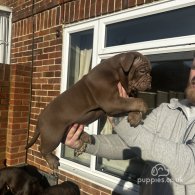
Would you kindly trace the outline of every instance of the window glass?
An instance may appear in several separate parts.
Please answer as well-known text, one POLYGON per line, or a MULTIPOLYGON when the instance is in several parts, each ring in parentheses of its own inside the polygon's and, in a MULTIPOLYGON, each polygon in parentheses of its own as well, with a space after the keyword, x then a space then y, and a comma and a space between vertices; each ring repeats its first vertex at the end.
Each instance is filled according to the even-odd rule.
POLYGON ((1 50, 0 55, 0 63, 7 63, 8 59, 9 37, 9 15, 11 14, 1 11, 0 12, 0 52, 1 50))
MULTIPOLYGON (((152 88, 150 91, 140 92, 138 93, 138 97, 142 97, 146 101, 149 106, 149 112, 160 104, 164 102, 169 102, 171 98, 176 98, 180 99, 184 98, 184 91, 187 85, 190 68, 191 64, 192 64, 193 54, 192 52, 183 52, 181 53, 163 54, 148 56, 151 61, 152 65, 152 88)), ((135 157, 130 160, 111 160, 103 158, 97 157, 97 170, 114 175, 126 180, 136 183, 136 178, 139 178, 141 173, 144 166, 144 162, 139 158, 135 157)), ((101 118, 99 122, 99 134, 114 134, 113 130, 109 122, 105 118, 101 118)))
MULTIPOLYGON (((71 87, 72 85, 82 78, 82 76, 88 73, 88 72, 91 68, 92 53, 93 43, 93 30, 87 30, 80 32, 71 34, 70 37, 69 59, 68 70, 68 84, 67 88, 71 87)), ((62 154, 61 156, 67 159, 77 162, 84 165, 89 166, 90 162, 90 155, 88 154, 83 154, 78 157, 75 157, 74 152, 74 150, 67 147, 62 146, 62 154)), ((87 131, 87 128, 84 130, 87 131)))
POLYGON ((162 13, 152 15, 134 19, 117 23, 106 25, 106 35, 105 46, 108 47, 121 45, 140 42, 168 38, 183 36, 190 35, 195 35, 195 27, 194 22, 192 18, 195 18, 195 5, 190 7, 184 8, 162 13))
POLYGON ((78 81, 78 80, 82 78, 83 75, 87 74, 91 67, 92 54, 93 38, 93 30, 87 30, 80 32, 71 34, 70 39, 69 57, 68 74, 68 84, 67 88, 68 88, 78 81))
POLYGON ((184 93, 185 89, 187 85, 190 69, 192 62, 193 56, 193 52, 181 52, 183 53, 179 53, 165 54, 149 56, 150 59, 152 63, 152 70, 151 74, 152 78, 152 87, 151 92, 145 92, 139 93, 140 98, 142 95, 150 106, 150 110, 156 107, 160 104, 164 102, 169 102, 171 98, 176 98, 181 99, 185 98, 184 93))

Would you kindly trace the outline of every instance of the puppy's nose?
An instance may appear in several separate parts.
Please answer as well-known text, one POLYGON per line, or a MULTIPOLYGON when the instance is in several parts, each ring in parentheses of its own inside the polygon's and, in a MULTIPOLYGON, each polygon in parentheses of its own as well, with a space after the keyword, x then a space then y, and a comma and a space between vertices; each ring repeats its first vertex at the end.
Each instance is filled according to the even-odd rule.
POLYGON ((149 83, 147 89, 151 89, 151 83, 149 83))

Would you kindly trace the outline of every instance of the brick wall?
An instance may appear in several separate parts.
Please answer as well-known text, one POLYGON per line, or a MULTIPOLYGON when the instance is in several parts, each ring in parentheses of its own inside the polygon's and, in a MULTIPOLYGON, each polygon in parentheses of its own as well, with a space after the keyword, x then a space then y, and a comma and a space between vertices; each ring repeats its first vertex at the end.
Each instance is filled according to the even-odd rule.
POLYGON ((3 167, 3 162, 6 157, 6 140, 8 116, 9 95, 9 88, 10 70, 10 66, 5 64, 0 64, 0 141, 0 168, 3 167))
MULTIPOLYGON (((13 7, 12 42, 11 52, 10 83, 3 77, 0 69, 0 84, 5 83, 0 88, 0 92, 4 90, 6 97, 0 94, 0 107, 5 109, 0 111, 0 116, 5 116, 4 119, 1 117, 0 129, 0 139, 4 140, 0 144, 0 160, 5 157, 5 147, 6 143, 5 138, 7 135, 7 142, 6 157, 8 165, 15 165, 27 162, 46 172, 51 172, 42 156, 40 155, 38 142, 31 147, 28 151, 28 155, 26 155, 25 146, 28 138, 32 136, 34 131, 38 116, 42 109, 54 98, 60 93, 60 88, 62 45, 62 36, 56 37, 56 31, 62 32, 62 23, 67 24, 118 11, 135 6, 153 2, 155 0, 0 0, 0 5, 4 5, 13 7), (8 104, 8 89, 9 83, 10 87, 9 113, 7 112, 8 104)), ((81 188, 82 194, 99 194, 104 195, 113 193, 109 190, 105 189, 82 179, 61 171, 60 176, 60 180, 71 180, 78 183, 81 188)))
MULTIPOLYGON (((32 98, 31 115, 30 136, 34 135, 33 134, 37 119, 40 112, 48 103, 60 93, 60 87, 61 67, 62 45, 62 37, 56 37, 56 30, 62 31, 60 23, 60 7, 58 6, 49 10, 39 13, 34 16, 35 26, 35 31, 34 38, 35 42, 34 47, 35 47, 34 54, 33 74, 32 87, 32 98), (43 19, 48 18, 45 20, 43 19)), ((29 151, 28 156, 28 162, 40 168, 40 169, 48 171, 48 167, 45 162, 41 157, 39 153, 38 147, 39 146, 35 144, 29 151)))
POLYGON ((32 62, 32 18, 25 18, 24 20, 20 20, 16 22, 13 21, 12 28, 12 45, 11 49, 10 84, 10 93, 9 112, 9 116, 7 134, 7 148, 6 159, 8 165, 14 165, 24 163, 26 159, 26 152, 25 147, 27 139, 28 133, 28 129, 30 113, 31 89, 32 62))

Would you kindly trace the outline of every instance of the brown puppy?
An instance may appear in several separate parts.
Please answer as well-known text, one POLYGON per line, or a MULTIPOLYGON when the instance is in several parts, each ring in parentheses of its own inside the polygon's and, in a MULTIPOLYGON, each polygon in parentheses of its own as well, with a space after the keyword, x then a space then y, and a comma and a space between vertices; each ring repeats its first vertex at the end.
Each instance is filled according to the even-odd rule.
POLYGON ((0 194, 6 194, 6 189, 9 189, 10 192, 15 195, 35 195, 39 194, 42 190, 42 188, 39 184, 39 180, 34 177, 30 176, 27 172, 18 167, 7 167, 0 170, 0 194))
POLYGON ((117 85, 120 81, 129 96, 133 96, 137 90, 142 91, 151 88, 151 78, 150 74, 151 70, 151 66, 149 60, 144 56, 137 52, 130 52, 117 55, 102 62, 94 68, 86 75, 69 89, 54 99, 43 111, 40 115, 34 136, 26 148, 28 148, 32 146, 40 135, 41 137, 41 152, 51 168, 58 168, 59 164, 59 160, 52 152, 59 144, 60 142, 64 143, 65 137, 70 126, 75 123, 88 124, 94 121, 106 113, 106 114, 111 116, 123 113, 130 112, 129 117, 129 122, 135 126, 140 120, 140 112, 145 114, 147 110, 147 106, 143 100, 139 98, 121 98, 118 91, 117 85))

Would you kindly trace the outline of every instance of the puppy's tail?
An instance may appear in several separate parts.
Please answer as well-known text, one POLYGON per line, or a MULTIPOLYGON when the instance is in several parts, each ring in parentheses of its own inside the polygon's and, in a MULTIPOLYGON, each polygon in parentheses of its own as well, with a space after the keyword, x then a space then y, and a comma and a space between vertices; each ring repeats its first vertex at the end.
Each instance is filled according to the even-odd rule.
POLYGON ((28 144, 26 145, 25 149, 27 149, 31 147, 36 141, 38 138, 40 134, 40 130, 39 132, 38 127, 35 131, 35 132, 32 138, 28 144))

